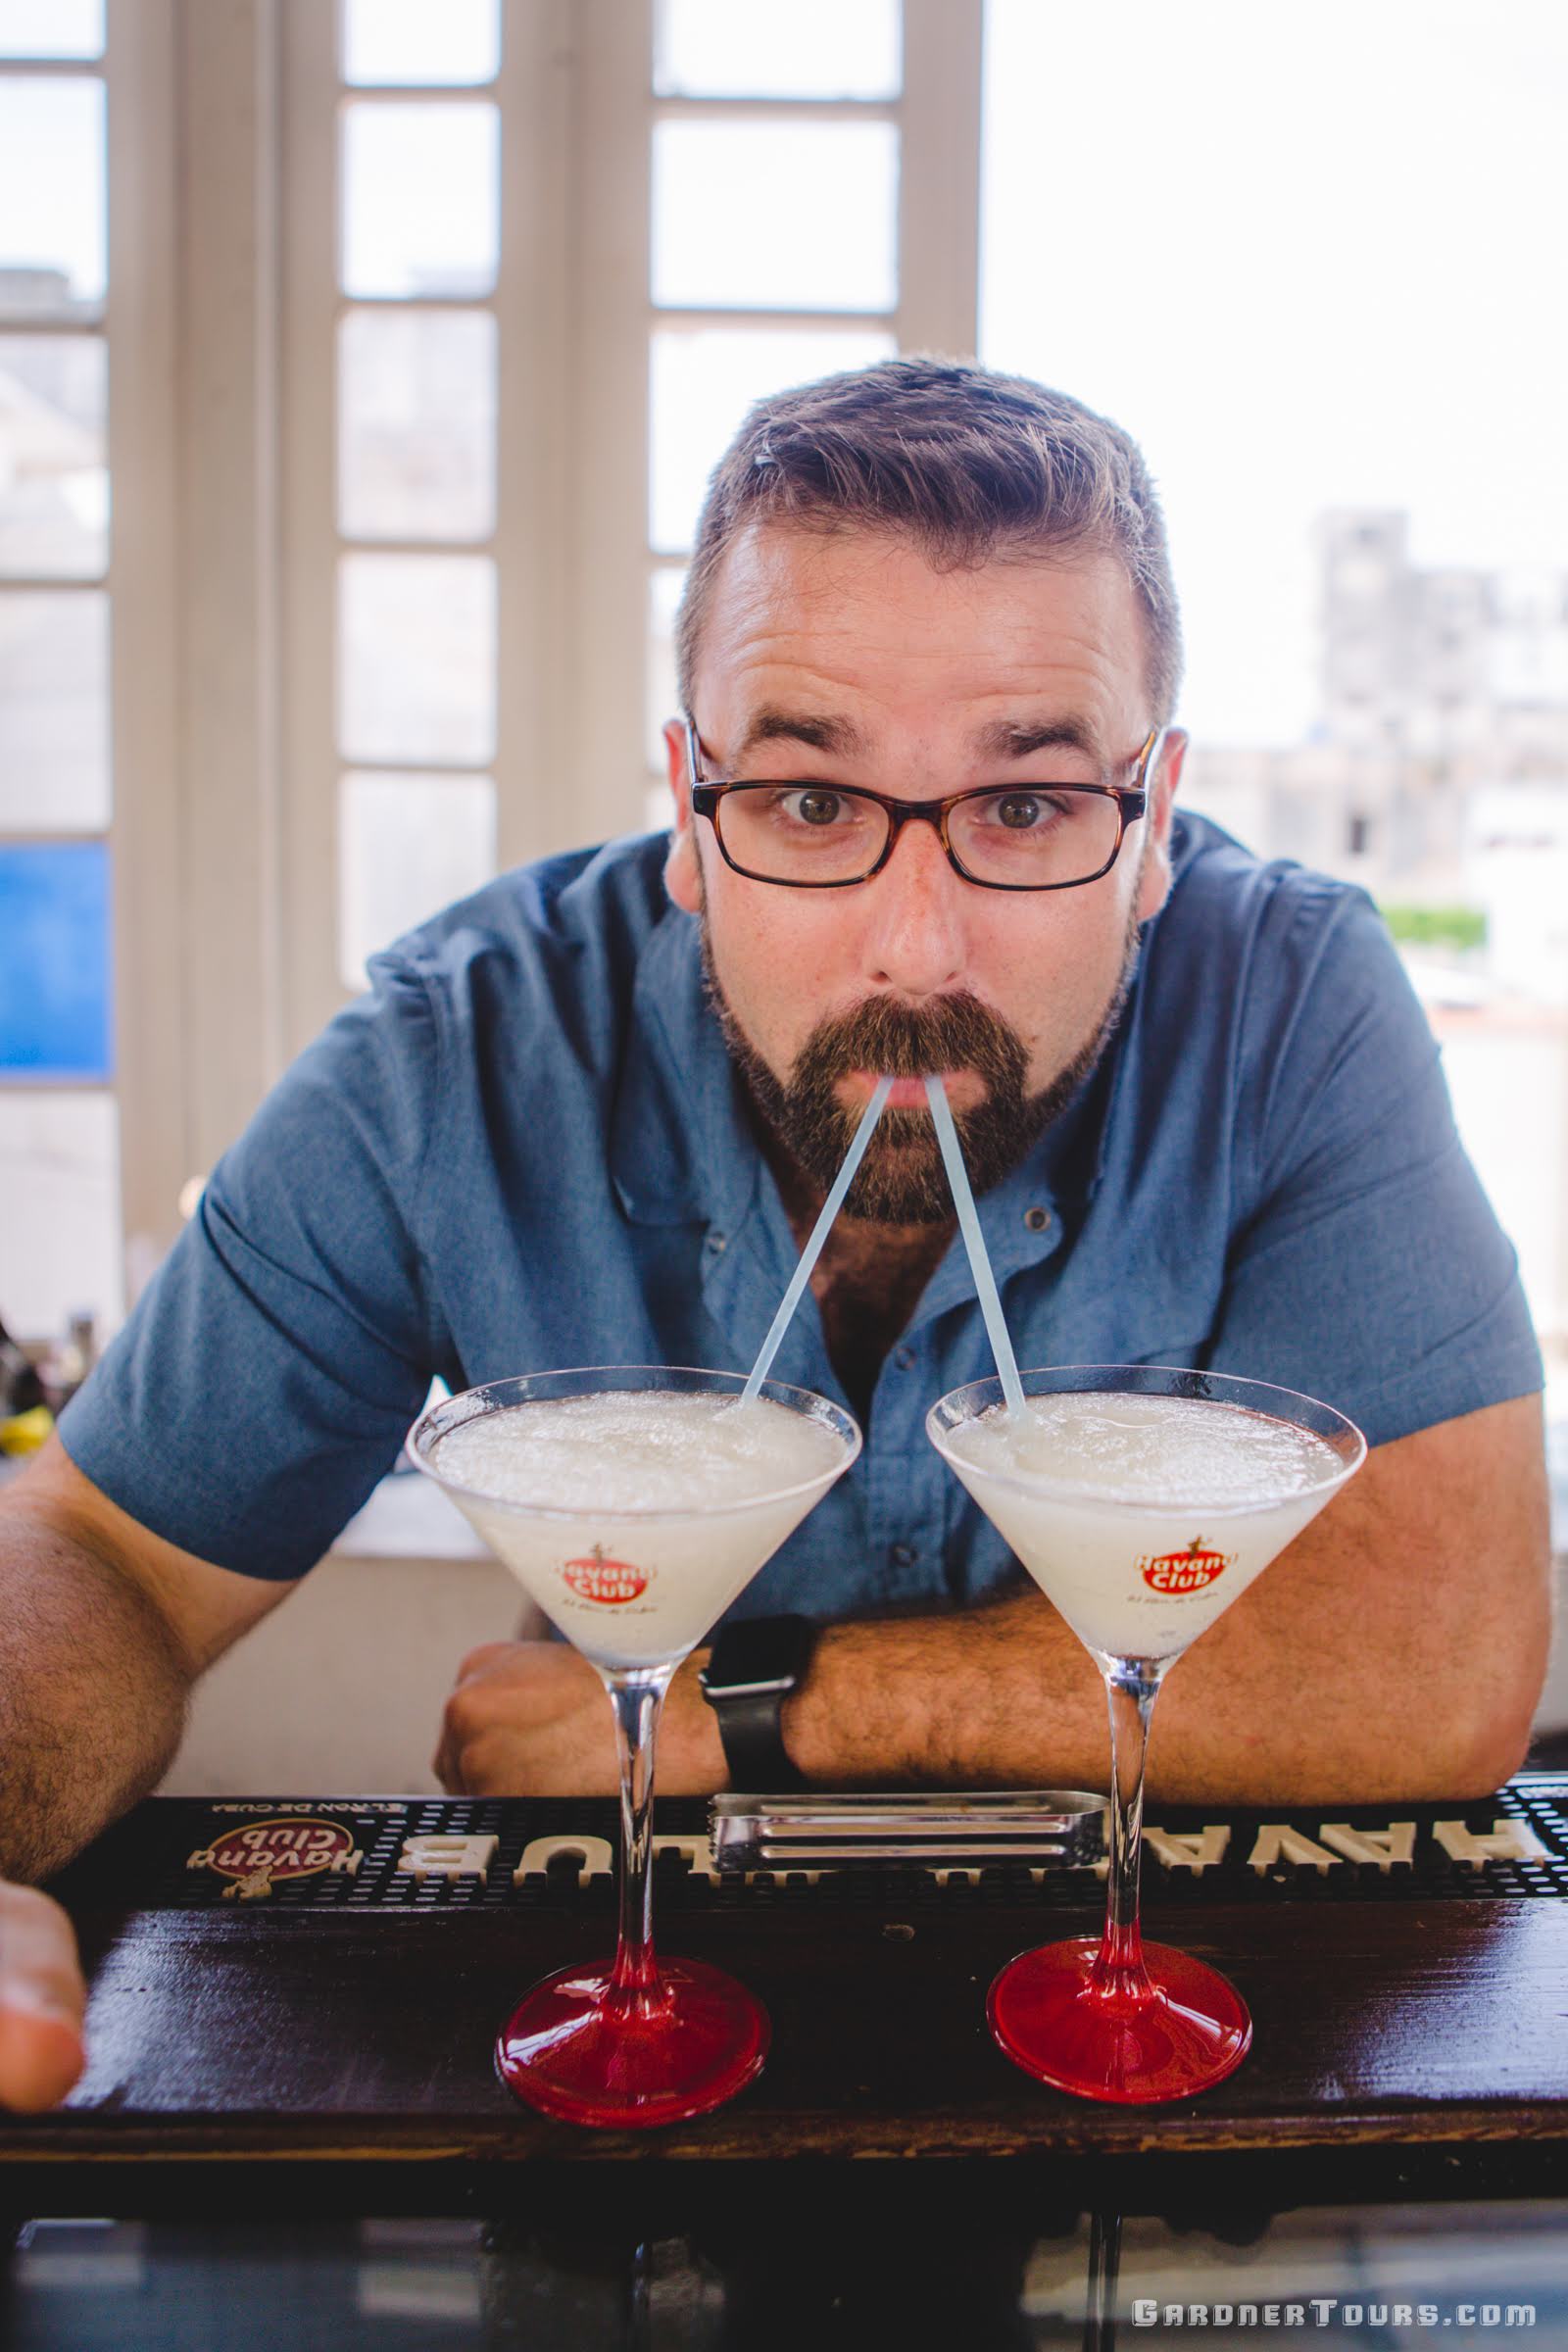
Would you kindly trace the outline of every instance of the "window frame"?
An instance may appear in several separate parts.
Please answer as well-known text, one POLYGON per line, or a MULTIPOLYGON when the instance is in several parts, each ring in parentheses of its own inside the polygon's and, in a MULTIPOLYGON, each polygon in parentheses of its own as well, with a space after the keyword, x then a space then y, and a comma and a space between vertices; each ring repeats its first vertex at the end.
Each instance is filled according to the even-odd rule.
MULTIPOLYGON (((348 996, 338 972, 337 752, 334 715, 336 335, 336 6, 321 0, 255 0, 242 12, 192 0, 108 0, 110 450, 115 517, 110 561, 115 991, 127 1293, 132 1299, 179 1230, 181 1193, 241 1129, 269 1085, 348 996)), ((653 326, 700 315, 655 311, 648 278, 652 126, 663 112, 790 114, 791 101, 657 99, 652 88, 655 0, 505 0, 498 78, 446 95, 492 94, 502 113, 499 432, 496 531, 500 643, 495 775, 501 867, 598 840, 641 822, 648 785, 646 660, 649 571, 668 562, 648 548, 648 348, 653 326)), ((900 125, 898 349, 973 352, 977 326, 982 0, 904 0, 904 91, 894 102, 798 102, 814 114, 882 115, 900 125)), ((701 319, 753 323, 784 314, 704 311, 701 319)))

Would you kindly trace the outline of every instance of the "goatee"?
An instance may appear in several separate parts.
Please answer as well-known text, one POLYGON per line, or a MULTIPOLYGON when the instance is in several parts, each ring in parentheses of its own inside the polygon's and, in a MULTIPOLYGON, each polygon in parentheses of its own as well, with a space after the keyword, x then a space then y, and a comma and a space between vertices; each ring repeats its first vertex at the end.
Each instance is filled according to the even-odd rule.
MULTIPOLYGON (((859 1070, 910 1080, 960 1069, 980 1077, 986 1091, 978 1103, 955 1116, 972 1188, 984 1193, 1018 1165, 1047 1127, 1061 1114, 1102 1056, 1125 1007, 1138 961, 1139 925, 1130 923, 1117 987, 1097 1030, 1042 1091, 1025 1093, 1028 1052, 1016 1030, 968 992, 956 992, 915 1008, 875 998, 811 1031, 786 1083, 779 1080, 742 1032, 717 986, 705 920, 701 929, 708 989, 731 1053, 761 1120, 813 1187, 825 1195, 841 1165, 860 1113, 846 1108, 834 1091, 837 1080, 859 1070)), ((932 1121, 924 1109, 886 1109, 847 1196, 844 1213, 855 1219, 888 1225, 932 1225, 950 1218, 952 1202, 932 1121)))

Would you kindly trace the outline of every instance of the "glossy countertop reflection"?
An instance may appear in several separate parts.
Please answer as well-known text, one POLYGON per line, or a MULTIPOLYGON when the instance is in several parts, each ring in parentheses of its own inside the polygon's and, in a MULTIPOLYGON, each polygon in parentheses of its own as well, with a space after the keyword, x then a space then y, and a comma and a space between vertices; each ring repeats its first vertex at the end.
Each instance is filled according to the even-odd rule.
POLYGON ((1082 2344, 1096 2284, 1107 2311, 1098 2343, 1160 2343, 1173 2334, 1172 2309, 1212 2347, 1305 2335, 1391 2352, 1443 2335, 1483 2343, 1527 2331, 1544 2344, 1568 2342, 1568 2200, 1341 2205, 1252 2215, 1233 2207, 1197 2220, 1041 2213, 1039 2230, 1012 2218, 988 2225, 980 2195, 956 2201, 947 2233, 903 2230, 891 2205, 872 2226, 852 2209, 777 2212, 648 2239, 594 2224, 451 2217, 209 2223, 36 2219, 17 2233, 5 2277, 4 2341, 19 2352, 493 2352, 522 2346, 529 2352, 795 2352, 881 2342, 995 2352, 1082 2344), (1119 2275, 1091 2280, 1092 2251, 1119 2242, 1119 2275))

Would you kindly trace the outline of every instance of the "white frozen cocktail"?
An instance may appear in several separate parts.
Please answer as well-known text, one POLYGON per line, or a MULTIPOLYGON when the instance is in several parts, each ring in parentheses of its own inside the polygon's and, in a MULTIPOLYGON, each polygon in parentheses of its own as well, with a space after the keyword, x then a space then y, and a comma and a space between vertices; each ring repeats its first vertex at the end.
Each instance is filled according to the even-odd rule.
POLYGON ((484 1385, 427 1408, 409 1436, 411 1458, 441 1485, 551 1620, 599 1671, 614 1708, 621 1777, 620 1924, 613 1963, 566 1968, 532 1987, 500 2034, 496 2059, 504 2081, 538 2108, 571 2121, 626 2127, 662 2124, 705 2112, 731 2096, 760 2070, 769 2037, 765 2010, 742 1985, 704 1962, 656 1960, 652 1936, 651 1841, 655 1740, 659 1710, 675 1668, 857 1455, 861 1438, 853 1418, 823 1397, 766 1380, 749 1396, 741 1375, 665 1367, 611 1367, 535 1375, 484 1385))
POLYGON ((1257 1410, 1193 1396, 1091 1392, 1032 1395, 1022 1418, 999 1404, 948 1430, 940 1443, 950 1464, 1084 1643, 1100 1655, 1165 1663, 1183 1653, 1309 1521, 1347 1474, 1341 1455, 1316 1432, 1257 1410))
POLYGON ((1265 1384, 1198 1371, 1138 1366, 1059 1368, 1019 1374, 1010 1407, 999 1380, 981 1381, 943 1397, 927 1418, 931 1440, 1098 1663, 1106 1683, 1111 1728, 1111 1861, 1105 1934, 1021 1954, 992 1984, 988 2007, 994 2034, 1009 2057, 1042 2080, 1087 2096, 1137 2102, 1184 2095, 1222 2079, 1245 2055, 1252 2030, 1242 1996, 1216 1972, 1169 1946, 1141 1943, 1138 1914, 1139 1849, 1145 1751, 1152 1704, 1165 1672, 1324 1507, 1365 1457, 1365 1440, 1343 1415, 1306 1397, 1265 1384))
POLYGON ((479 1534, 560 1631, 599 1667, 631 1668, 681 1659, 694 1647, 847 1464, 849 1440, 838 1426, 762 1395, 744 1402, 726 1390, 614 1390, 526 1402, 475 1414, 439 1439, 429 1465, 479 1534))

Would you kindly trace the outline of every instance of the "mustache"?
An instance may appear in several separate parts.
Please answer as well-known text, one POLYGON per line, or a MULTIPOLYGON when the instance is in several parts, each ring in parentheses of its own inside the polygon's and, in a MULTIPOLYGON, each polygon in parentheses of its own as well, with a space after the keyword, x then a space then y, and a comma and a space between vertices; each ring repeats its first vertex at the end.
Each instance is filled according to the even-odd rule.
POLYGON ((1027 1067, 1027 1051, 1015 1031, 970 993, 960 992, 920 1006, 904 1006, 880 1000, 867 1001, 845 1015, 819 1023, 798 1056, 791 1077, 791 1094, 804 1087, 818 1087, 858 1069, 899 1079, 916 1079, 958 1067, 972 1068, 996 1091, 1020 1090, 1027 1067))

